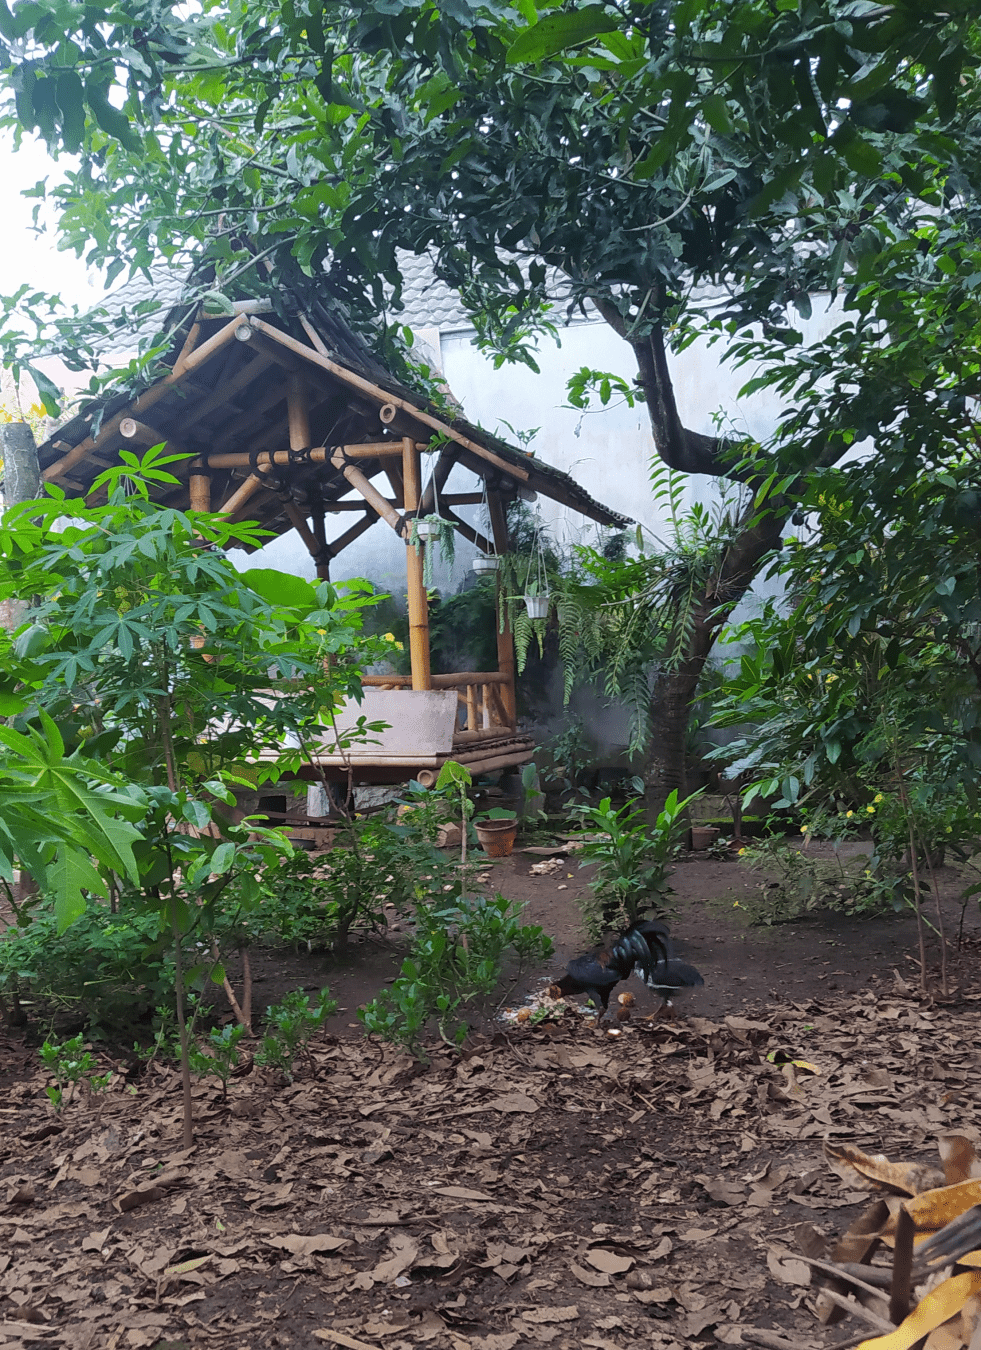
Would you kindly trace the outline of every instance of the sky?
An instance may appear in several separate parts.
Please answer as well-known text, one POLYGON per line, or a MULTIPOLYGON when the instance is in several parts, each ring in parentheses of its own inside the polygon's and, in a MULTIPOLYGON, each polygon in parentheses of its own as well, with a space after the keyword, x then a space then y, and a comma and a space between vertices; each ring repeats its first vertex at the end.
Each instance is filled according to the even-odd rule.
POLYGON ((9 296, 22 284, 27 283, 47 293, 58 294, 68 303, 88 308, 98 301, 102 293, 101 277, 94 273, 92 285, 85 264, 71 252, 58 252, 53 231, 39 236, 32 226, 32 212, 36 200, 21 197, 22 190, 33 186, 38 179, 50 176, 55 182, 60 174, 59 166, 50 160, 42 143, 25 139, 21 149, 15 153, 11 135, 3 135, 0 139, 0 180, 5 184, 4 209, 0 214, 0 295, 9 296))

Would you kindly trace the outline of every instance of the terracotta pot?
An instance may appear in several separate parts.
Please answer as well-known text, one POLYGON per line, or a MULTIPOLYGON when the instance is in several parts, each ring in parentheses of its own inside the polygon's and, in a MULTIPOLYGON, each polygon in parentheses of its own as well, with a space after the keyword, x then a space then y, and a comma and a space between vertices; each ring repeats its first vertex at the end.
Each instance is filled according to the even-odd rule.
POLYGON ((720 834, 720 830, 716 827, 698 826, 692 826, 690 830, 692 851, 706 849, 714 843, 720 834))
POLYGON ((478 821, 474 824, 478 839, 484 852, 490 857, 505 857, 511 855, 516 837, 518 825, 516 818, 502 818, 478 821))

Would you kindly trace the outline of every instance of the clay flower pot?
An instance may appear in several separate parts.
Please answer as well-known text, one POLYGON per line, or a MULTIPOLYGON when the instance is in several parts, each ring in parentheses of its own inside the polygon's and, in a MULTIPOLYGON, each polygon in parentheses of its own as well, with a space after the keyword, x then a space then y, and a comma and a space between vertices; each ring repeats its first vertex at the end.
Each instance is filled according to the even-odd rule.
POLYGON ((716 827, 692 825, 690 832, 692 850, 701 850, 710 847, 719 836, 720 830, 716 827))
POLYGON ((511 855, 516 837, 518 825, 516 817, 479 820, 475 822, 477 837, 484 852, 490 857, 505 857, 511 855))

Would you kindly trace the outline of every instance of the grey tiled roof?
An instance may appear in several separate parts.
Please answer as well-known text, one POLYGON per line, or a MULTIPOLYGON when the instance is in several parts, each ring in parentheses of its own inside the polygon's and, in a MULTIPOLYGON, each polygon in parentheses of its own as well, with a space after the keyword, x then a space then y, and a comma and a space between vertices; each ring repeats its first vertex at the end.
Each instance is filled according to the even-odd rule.
POLYGON ((91 311, 104 310, 108 314, 99 320, 112 330, 98 345, 100 352, 106 357, 132 353, 147 345, 162 328, 171 310, 180 303, 190 270, 189 265, 159 264, 152 267, 150 278, 140 271, 100 299, 91 311))
POLYGON ((403 279, 402 302, 405 308, 398 313, 398 319, 412 327, 435 327, 444 332, 456 329, 470 330, 473 325, 457 293, 435 276, 431 260, 426 254, 416 255, 401 251, 398 260, 403 279))

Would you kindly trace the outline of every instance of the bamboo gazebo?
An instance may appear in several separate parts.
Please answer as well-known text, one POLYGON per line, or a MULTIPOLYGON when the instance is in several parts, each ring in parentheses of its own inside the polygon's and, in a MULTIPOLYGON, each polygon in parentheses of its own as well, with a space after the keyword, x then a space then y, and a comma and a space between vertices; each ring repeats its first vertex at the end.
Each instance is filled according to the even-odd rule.
POLYGON ((487 553, 507 551, 506 505, 518 491, 541 493, 602 524, 620 527, 629 521, 594 501, 570 476, 447 413, 394 380, 346 323, 320 306, 283 318, 268 301, 225 302, 217 317, 210 311, 202 305, 171 322, 175 338, 165 373, 141 393, 111 393, 63 426, 38 450, 43 479, 83 496, 121 449, 163 443, 192 457, 170 466, 181 482, 156 493, 168 505, 220 511, 236 520, 256 520, 277 536, 294 528, 309 551, 319 578, 329 578, 331 561, 380 519, 405 540, 411 676, 366 675, 365 704, 356 710, 390 725, 376 744, 353 747, 342 766, 334 756, 309 766, 309 776, 352 774, 357 781, 432 780, 444 760, 453 757, 482 772, 528 761, 534 744, 517 729, 514 650, 510 633, 498 630, 496 671, 432 672, 421 548, 409 542, 413 517, 439 512, 465 538, 487 553), (486 538, 457 514, 456 506, 486 501, 493 539, 486 538), (479 492, 443 492, 450 472, 458 463, 478 475, 479 492), (422 486, 421 453, 438 443, 438 457, 425 491, 422 486))

